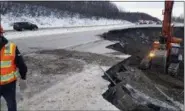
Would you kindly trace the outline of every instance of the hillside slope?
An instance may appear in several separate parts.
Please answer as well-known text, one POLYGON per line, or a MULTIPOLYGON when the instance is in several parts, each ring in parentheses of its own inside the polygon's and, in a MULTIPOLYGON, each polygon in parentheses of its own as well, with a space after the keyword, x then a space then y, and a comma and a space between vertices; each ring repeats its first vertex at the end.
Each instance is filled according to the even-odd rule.
POLYGON ((62 1, 54 1, 50 2, 38 1, 32 1, 26 2, 22 1, 10 2, 4 2, 0 2, 2 17, 2 23, 6 29, 10 28, 12 23, 14 22, 21 21, 28 21, 36 24, 40 27, 60 27, 77 26, 98 25, 119 24, 123 24, 131 22, 135 22, 141 19, 148 20, 158 21, 158 19, 144 13, 138 13, 120 12, 116 6, 110 2, 106 1, 77 1, 70 1, 66 2, 62 1))
MULTIPOLYGON (((30 14, 34 15, 39 14, 37 9, 35 8, 39 6, 43 6, 51 9, 63 11, 67 11, 71 13, 69 14, 72 15, 75 13, 79 13, 81 16, 82 17, 95 17, 99 18, 100 17, 112 19, 116 19, 127 20, 132 22, 136 21, 140 19, 157 21, 158 19, 149 15, 145 13, 139 13, 141 12, 136 13, 124 12, 120 12, 116 5, 111 2, 107 1, 54 1, 50 2, 44 1, 31 1, 27 2, 21 1, 16 2, 6 3, 7 6, 4 7, 11 7, 16 4, 29 5, 33 8, 29 11, 31 12, 30 14)), ((5 10, 5 13, 13 9, 10 9, 9 8, 5 10)), ((46 14, 50 14, 47 12, 43 13, 46 14)))

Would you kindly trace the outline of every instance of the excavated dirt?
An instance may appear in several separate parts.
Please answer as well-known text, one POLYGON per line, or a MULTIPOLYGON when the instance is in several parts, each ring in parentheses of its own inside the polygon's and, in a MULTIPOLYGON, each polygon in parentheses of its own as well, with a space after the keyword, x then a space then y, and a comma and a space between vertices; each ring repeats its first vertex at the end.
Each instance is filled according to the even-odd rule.
MULTIPOLYGON (((183 81, 184 75, 184 61, 180 65, 180 73, 177 77, 173 77, 167 74, 161 73, 156 70, 147 70, 143 71, 138 68, 139 64, 144 56, 145 56, 151 47, 152 42, 158 38, 160 34, 161 28, 153 28, 149 29, 143 29, 121 30, 114 30, 107 33, 104 33, 101 37, 107 40, 119 42, 117 43, 106 47, 112 49, 125 53, 133 56, 111 67, 110 69, 106 71, 104 78, 111 82, 107 91, 103 95, 104 98, 113 104, 120 109, 126 111, 162 111, 160 110, 170 111, 182 109, 182 105, 184 102, 184 79, 183 81), (136 102, 131 95, 131 94, 124 90, 123 90, 126 84, 130 85, 136 90, 144 94, 145 99, 143 103, 147 104, 142 104, 142 98, 140 102, 136 102), (161 91, 178 103, 176 104, 171 104, 168 100, 167 102, 167 97, 162 94, 161 91), (107 74, 118 84, 114 85, 106 75, 107 74), (151 99, 146 99, 148 95, 151 99), (161 102, 165 104, 157 104, 161 102), (154 98, 157 101, 153 101, 154 98), (168 104, 165 107, 166 102, 168 104)), ((184 39, 184 28, 177 27, 174 31, 174 35, 184 39)), ((181 46, 182 46, 181 52, 184 58, 184 45, 182 42, 181 46)))

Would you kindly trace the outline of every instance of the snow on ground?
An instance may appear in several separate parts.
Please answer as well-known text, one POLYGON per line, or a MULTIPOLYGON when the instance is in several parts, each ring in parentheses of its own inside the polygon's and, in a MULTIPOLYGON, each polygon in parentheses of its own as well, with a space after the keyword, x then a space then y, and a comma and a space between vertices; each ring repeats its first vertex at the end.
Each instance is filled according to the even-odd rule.
POLYGON ((102 18, 98 19, 94 18, 80 18, 79 16, 69 17, 58 18, 58 17, 52 15, 48 16, 43 16, 33 17, 26 15, 17 17, 12 15, 11 13, 3 15, 2 16, 2 20, 1 22, 4 28, 4 29, 9 30, 13 30, 12 23, 17 22, 21 22, 25 21, 26 22, 30 22, 38 25, 39 28, 48 27, 66 27, 81 26, 104 25, 119 24, 123 24, 130 23, 130 22, 123 20, 115 20, 102 18))
MULTIPOLYGON (((44 91, 28 100, 20 102, 18 105, 19 109, 34 110, 90 110, 88 109, 95 110, 119 110, 114 106, 110 104, 110 103, 103 99, 102 95, 106 90, 109 83, 101 77, 104 73, 103 72, 98 65, 86 65, 83 71, 78 74, 74 74, 74 75, 62 81, 56 85, 44 91)), ((108 67, 103 67, 104 70, 108 69, 108 67)))

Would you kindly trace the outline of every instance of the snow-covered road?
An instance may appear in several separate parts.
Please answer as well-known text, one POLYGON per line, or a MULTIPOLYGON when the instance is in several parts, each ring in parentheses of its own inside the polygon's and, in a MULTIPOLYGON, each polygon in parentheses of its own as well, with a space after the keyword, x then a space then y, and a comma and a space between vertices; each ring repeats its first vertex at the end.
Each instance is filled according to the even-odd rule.
MULTIPOLYGON (((17 43, 18 47, 20 48, 21 52, 27 53, 38 50, 47 49, 55 49, 68 48, 85 44, 93 45, 92 44, 88 44, 94 42, 101 41, 100 35, 104 33, 105 32, 107 32, 112 29, 117 29, 127 27, 131 27, 132 24, 128 25, 128 24, 125 25, 108 27, 86 28, 88 29, 74 29, 74 31, 71 29, 68 33, 64 32, 63 33, 64 29, 44 30, 42 31, 37 31, 33 32, 29 31, 23 32, 9 32, 5 34, 6 38, 7 38, 14 41, 13 42, 17 43)), ((110 44, 110 43, 111 42, 107 43, 110 44)), ((100 42, 99 45, 101 44, 100 42)))
POLYGON ((54 35, 63 34, 70 33, 79 32, 90 31, 105 30, 116 29, 120 29, 129 27, 133 27, 136 25, 129 23, 125 24, 117 25, 111 25, 97 26, 81 27, 76 27, 60 28, 48 28, 42 29, 35 31, 21 31, 23 32, 15 31, 7 31, 5 34, 5 36, 9 39, 25 38, 36 37, 42 37, 46 35, 54 35))
MULTIPOLYGON (((106 90, 108 83, 101 77, 103 73, 98 64, 92 64, 86 63, 83 69, 80 73, 74 72, 70 76, 58 75, 56 81, 59 81, 55 85, 51 85, 48 89, 36 94, 31 98, 21 102, 21 100, 18 104, 19 109, 32 110, 61 110, 119 110, 108 102, 104 100, 101 94, 106 90), (64 78, 61 81, 60 78, 64 78)), ((14 34, 8 32, 5 36, 17 44, 22 53, 29 54, 33 52, 45 49, 62 49, 73 50, 83 52, 89 52, 98 54, 111 57, 117 57, 123 59, 127 58, 130 55, 125 55, 120 53, 114 54, 116 51, 107 48, 105 47, 114 43, 100 39, 100 35, 104 33, 110 30, 108 29, 113 29, 113 27, 103 29, 101 28, 95 28, 91 30, 88 29, 74 32, 66 33, 65 34, 57 31, 59 33, 53 33, 49 34, 46 30, 45 35, 39 34, 37 35, 35 31, 33 35, 31 35, 31 32, 24 32, 24 36, 20 37, 21 33, 19 31, 20 35, 13 32, 14 34), (25 33, 28 33, 27 36, 25 33)), ((100 66, 106 69, 112 65, 107 64, 106 66, 100 66)), ((19 93, 17 95, 21 96, 19 93)), ((109 62, 112 63, 112 61, 109 62)), ((34 84, 37 85, 37 83, 34 84)))
MULTIPOLYGON (((54 29, 50 29, 34 31, 14 32, 6 32, 5 34, 6 38, 7 38, 16 42, 22 51, 23 52, 28 52, 40 49, 51 49, 66 48, 75 46, 79 45, 93 42, 101 40, 98 36, 102 34, 104 32, 106 32, 113 29, 119 29, 134 28, 141 27, 139 28, 146 27, 161 27, 161 25, 138 25, 130 24, 127 24, 123 25, 105 26, 91 27, 73 28, 69 28, 63 29, 65 28, 54 29)), ((182 25, 177 25, 180 26, 182 25)))

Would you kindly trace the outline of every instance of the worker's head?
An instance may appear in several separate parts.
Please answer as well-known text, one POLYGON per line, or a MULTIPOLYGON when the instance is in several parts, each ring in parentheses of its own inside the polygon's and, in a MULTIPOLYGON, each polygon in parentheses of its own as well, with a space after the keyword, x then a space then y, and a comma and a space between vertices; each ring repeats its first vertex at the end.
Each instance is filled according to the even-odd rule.
POLYGON ((0 26, 0 43, 2 43, 2 40, 4 31, 1 25, 0 26))
POLYGON ((3 28, 0 24, 0 37, 2 37, 4 32, 3 28))

